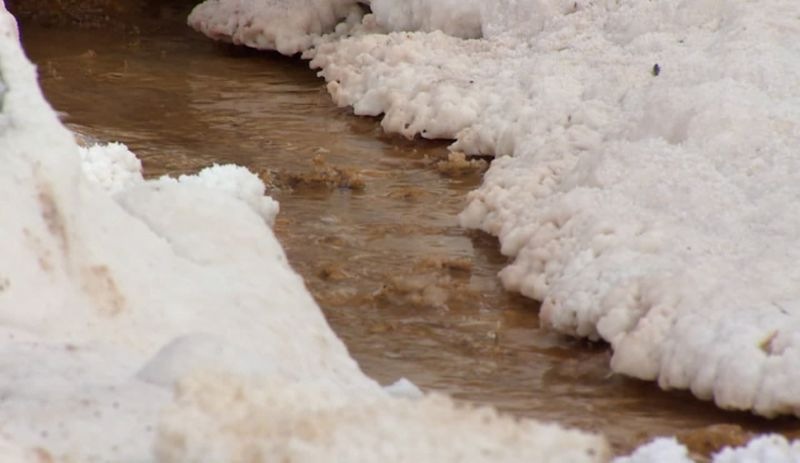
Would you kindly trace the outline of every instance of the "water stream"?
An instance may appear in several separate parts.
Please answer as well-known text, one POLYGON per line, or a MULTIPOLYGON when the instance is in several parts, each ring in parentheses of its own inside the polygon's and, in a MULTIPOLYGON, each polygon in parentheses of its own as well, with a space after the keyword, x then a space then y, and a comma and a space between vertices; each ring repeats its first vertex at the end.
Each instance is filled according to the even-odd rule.
POLYGON ((721 411, 684 393, 661 392, 655 385, 623 378, 608 371, 609 348, 558 335, 538 328, 536 302, 503 291, 496 275, 506 262, 493 237, 459 228, 455 216, 465 204, 465 194, 479 185, 481 168, 446 163, 446 144, 398 139, 383 134, 376 120, 356 117, 332 104, 320 79, 299 60, 216 45, 177 24, 146 30, 62 30, 23 26, 23 43, 38 67, 46 96, 73 129, 93 139, 124 141, 143 161, 147 176, 193 172, 214 162, 243 164, 267 180, 282 209, 275 229, 295 268, 302 274, 333 327, 368 374, 386 384, 404 375, 426 390, 446 392, 458 398, 493 405, 504 411, 604 432, 620 452, 656 434, 679 434, 699 452, 745 439, 749 431, 792 430, 795 420, 768 421, 721 411))

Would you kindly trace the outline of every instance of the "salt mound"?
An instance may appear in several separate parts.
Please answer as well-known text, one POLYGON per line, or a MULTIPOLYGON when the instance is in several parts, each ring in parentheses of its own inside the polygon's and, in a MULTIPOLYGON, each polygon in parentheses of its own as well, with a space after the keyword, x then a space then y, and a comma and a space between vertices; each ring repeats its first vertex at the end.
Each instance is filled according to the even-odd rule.
POLYGON ((486 449, 498 455, 542 455, 543 461, 600 462, 609 455, 604 438, 457 408, 444 399, 398 400, 362 373, 327 323, 299 277, 291 268, 270 227, 278 204, 263 197, 264 185, 256 176, 237 166, 214 166, 196 176, 143 180, 137 159, 122 145, 91 147, 82 151, 45 101, 36 83, 35 71, 21 51, 14 22, 0 0, 0 190, 6 207, 0 208, 0 371, 1 460, 23 462, 275 461, 273 448, 285 455, 321 456, 314 461, 345 461, 356 452, 362 462, 391 454, 404 455, 410 461, 439 461, 432 458, 478 460, 486 449), (442 436, 451 425, 465 441, 475 443, 464 453, 458 445, 434 447, 430 436, 442 436), (229 427, 246 422, 249 432, 233 433, 229 427), (341 428, 330 423, 344 417, 341 428))

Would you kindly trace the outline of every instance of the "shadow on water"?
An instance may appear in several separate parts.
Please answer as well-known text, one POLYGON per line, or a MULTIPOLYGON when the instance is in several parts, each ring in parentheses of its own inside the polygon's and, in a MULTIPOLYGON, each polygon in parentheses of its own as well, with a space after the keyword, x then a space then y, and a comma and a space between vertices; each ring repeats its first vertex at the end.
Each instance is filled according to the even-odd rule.
POLYGON ((495 238, 459 228, 455 216, 464 207, 466 194, 480 184, 480 168, 449 168, 445 143, 405 140, 384 135, 374 119, 356 117, 332 104, 321 81, 298 60, 210 43, 182 27, 158 27, 145 34, 104 30, 70 31, 23 27, 24 45, 39 67, 42 85, 50 101, 74 130, 98 139, 123 141, 142 158, 148 176, 193 172, 212 163, 238 163, 262 175, 282 204, 276 231, 291 260, 323 308, 331 324, 367 373, 385 384, 403 375, 428 390, 444 391, 460 399, 490 404, 519 416, 531 416, 605 433, 620 451, 655 435, 681 433, 700 452, 740 438, 751 431, 794 428, 796 420, 766 421, 743 414, 725 413, 684 393, 665 393, 653 385, 610 374, 608 347, 560 336, 539 328, 536 302, 504 291, 495 276, 508 260, 498 252, 495 238))

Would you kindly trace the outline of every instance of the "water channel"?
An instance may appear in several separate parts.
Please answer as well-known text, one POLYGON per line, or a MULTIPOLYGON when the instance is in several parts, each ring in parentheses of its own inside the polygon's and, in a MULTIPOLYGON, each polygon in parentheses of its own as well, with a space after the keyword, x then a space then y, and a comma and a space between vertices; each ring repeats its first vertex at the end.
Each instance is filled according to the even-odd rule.
POLYGON ((503 291, 495 275, 508 260, 498 252, 495 238, 458 227, 455 215, 465 206, 465 195, 480 184, 482 162, 469 165, 447 162, 446 144, 386 136, 375 119, 356 117, 332 104, 321 81, 301 60, 214 44, 171 18, 146 28, 50 29, 23 24, 22 35, 27 52, 38 65, 44 92, 69 126, 90 139, 125 142, 142 160, 147 177, 194 172, 213 163, 237 163, 262 175, 282 207, 275 229, 296 270, 302 274, 333 327, 368 374, 385 384, 404 375, 425 390, 446 392, 459 399, 488 404, 519 416, 529 416, 605 433, 618 451, 624 451, 654 435, 677 434, 701 455, 722 444, 744 442, 752 431, 780 430, 791 434, 796 420, 765 421, 743 414, 723 412, 684 393, 662 392, 654 385, 611 374, 607 346, 564 337, 538 328, 537 302, 503 291))

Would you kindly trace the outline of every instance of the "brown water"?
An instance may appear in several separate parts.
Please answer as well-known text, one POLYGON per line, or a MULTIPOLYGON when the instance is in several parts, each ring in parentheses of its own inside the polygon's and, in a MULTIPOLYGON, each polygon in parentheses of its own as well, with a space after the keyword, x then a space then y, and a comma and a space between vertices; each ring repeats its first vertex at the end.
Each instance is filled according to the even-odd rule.
POLYGON ((148 176, 192 172, 213 163, 240 163, 270 179, 282 209, 275 229, 293 264, 304 277, 332 325, 367 373, 385 384, 404 375, 426 390, 444 391, 460 399, 490 404, 519 416, 529 416, 605 433, 620 452, 652 436, 678 433, 701 454, 722 443, 745 440, 749 432, 776 429, 791 433, 797 420, 766 421, 743 414, 725 413, 686 394, 662 392, 653 385, 623 378, 608 371, 608 347, 567 338, 538 328, 537 303, 503 291, 495 275, 506 262, 492 237, 458 228, 455 216, 465 204, 465 194, 480 184, 480 170, 437 164, 448 155, 444 144, 407 141, 383 135, 375 120, 357 117, 332 105, 322 83, 301 61, 215 45, 177 25, 147 28, 145 34, 116 31, 62 31, 23 27, 23 41, 32 59, 39 64, 42 84, 50 101, 74 129, 97 139, 123 141, 141 157, 148 176))

